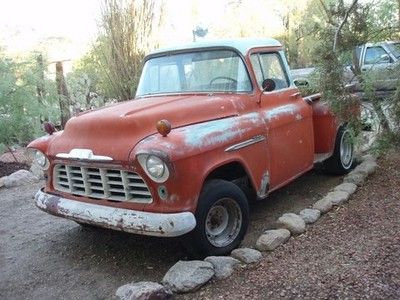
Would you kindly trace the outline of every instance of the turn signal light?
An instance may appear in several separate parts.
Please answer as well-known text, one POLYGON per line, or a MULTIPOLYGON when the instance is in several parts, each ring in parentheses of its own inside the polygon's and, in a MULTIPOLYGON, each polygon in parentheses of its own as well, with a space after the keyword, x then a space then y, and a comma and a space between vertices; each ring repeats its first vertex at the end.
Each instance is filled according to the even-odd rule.
POLYGON ((157 122, 156 127, 158 132, 164 137, 165 137, 170 133, 171 129, 171 123, 167 120, 164 119, 157 122))

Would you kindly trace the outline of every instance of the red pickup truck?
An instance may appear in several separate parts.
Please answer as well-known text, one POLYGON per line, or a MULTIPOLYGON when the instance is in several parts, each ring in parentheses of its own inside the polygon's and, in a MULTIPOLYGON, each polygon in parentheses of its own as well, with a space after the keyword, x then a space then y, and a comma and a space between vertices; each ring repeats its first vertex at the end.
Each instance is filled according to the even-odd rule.
POLYGON ((29 144, 35 151, 36 160, 46 171, 46 186, 35 195, 36 205, 43 211, 78 222, 138 234, 169 237, 181 236, 188 247, 203 255, 219 255, 227 253, 239 245, 246 232, 249 221, 248 190, 259 199, 267 198, 268 194, 292 181, 312 168, 316 162, 323 162, 328 171, 339 174, 349 172, 353 162, 353 146, 350 131, 332 115, 318 95, 302 98, 291 77, 281 43, 272 39, 240 39, 195 43, 185 46, 155 51, 146 57, 135 99, 84 113, 70 119, 63 130, 55 133, 51 125, 46 124, 48 135, 29 144))

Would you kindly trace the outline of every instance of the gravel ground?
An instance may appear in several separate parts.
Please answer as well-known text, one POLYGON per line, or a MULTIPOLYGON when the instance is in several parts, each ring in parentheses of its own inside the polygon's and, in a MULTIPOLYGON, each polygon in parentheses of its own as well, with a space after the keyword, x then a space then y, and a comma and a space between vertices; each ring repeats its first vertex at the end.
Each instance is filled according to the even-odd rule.
POLYGON ((303 235, 293 238, 286 244, 269 254, 264 255, 261 264, 239 271, 227 280, 213 282, 194 294, 185 295, 178 297, 184 299, 353 299, 400 299, 400 194, 399 190, 400 176, 400 153, 392 153, 388 158, 379 161, 380 168, 352 197, 349 203, 332 211, 323 217, 303 235))
MULTIPOLYGON (((178 240, 145 237, 108 230, 82 228, 74 222, 46 214, 35 207, 33 203, 33 195, 44 183, 34 184, 8 189, 0 188, 0 299, 110 299, 120 285, 133 281, 151 280, 160 281, 167 270, 180 259, 187 259, 178 240)), ((255 202, 251 204, 251 223, 243 245, 253 245, 264 229, 271 228, 278 216, 287 211, 298 211, 314 202, 340 181, 340 177, 328 176, 318 171, 311 171, 286 187, 272 194, 267 201, 255 202)))

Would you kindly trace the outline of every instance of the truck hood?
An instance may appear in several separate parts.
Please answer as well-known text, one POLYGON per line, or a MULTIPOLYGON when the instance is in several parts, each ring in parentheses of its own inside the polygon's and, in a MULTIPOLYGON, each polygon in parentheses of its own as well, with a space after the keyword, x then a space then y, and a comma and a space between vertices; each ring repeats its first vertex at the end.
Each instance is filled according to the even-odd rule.
POLYGON ((139 141, 148 136, 156 133, 156 122, 162 119, 170 120, 173 129, 178 127, 236 115, 238 112, 234 105, 233 99, 238 96, 218 95, 174 95, 176 96, 151 97, 132 100, 91 111, 85 112, 78 116, 72 118, 67 122, 64 132, 53 139, 48 149, 48 155, 53 156, 60 153, 68 153, 73 149, 91 149, 95 155, 109 156, 115 161, 127 161, 130 152, 139 141))

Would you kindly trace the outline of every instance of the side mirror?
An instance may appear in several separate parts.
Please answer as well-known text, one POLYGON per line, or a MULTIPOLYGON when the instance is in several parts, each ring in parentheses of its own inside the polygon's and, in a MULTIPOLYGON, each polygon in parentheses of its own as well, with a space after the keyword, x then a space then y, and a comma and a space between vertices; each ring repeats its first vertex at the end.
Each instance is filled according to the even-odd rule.
POLYGON ((305 79, 296 79, 295 78, 294 83, 297 87, 307 87, 309 86, 309 82, 305 79))
POLYGON ((380 56, 379 62, 382 63, 388 63, 392 60, 390 60, 390 56, 388 54, 384 54, 380 56))
POLYGON ((262 83, 262 88, 264 93, 264 91, 269 92, 275 90, 276 86, 276 84, 274 80, 270 79, 265 79, 262 83))

